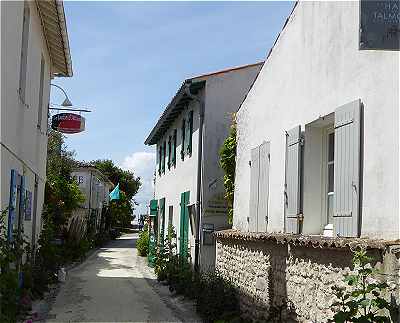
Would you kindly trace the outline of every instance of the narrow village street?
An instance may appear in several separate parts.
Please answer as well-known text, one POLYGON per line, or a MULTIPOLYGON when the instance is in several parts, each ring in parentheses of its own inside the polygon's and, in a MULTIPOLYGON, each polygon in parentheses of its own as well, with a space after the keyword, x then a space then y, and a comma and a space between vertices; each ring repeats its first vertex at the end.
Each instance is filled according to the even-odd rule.
POLYGON ((167 287, 158 283, 152 270, 147 265, 147 258, 138 257, 135 246, 138 234, 126 234, 118 239, 111 242, 105 247, 101 248, 89 257, 85 262, 68 272, 67 281, 62 286, 46 322, 159 322, 200 322, 201 320, 196 316, 193 304, 178 297, 172 297, 167 287))

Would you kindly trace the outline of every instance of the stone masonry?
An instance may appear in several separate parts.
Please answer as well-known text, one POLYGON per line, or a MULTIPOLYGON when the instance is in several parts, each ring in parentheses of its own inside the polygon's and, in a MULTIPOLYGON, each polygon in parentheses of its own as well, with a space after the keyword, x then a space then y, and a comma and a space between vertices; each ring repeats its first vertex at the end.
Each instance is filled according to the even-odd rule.
POLYGON ((387 297, 399 305, 400 252, 396 246, 384 243, 368 243, 364 240, 342 240, 340 244, 330 245, 323 239, 308 239, 306 244, 300 239, 296 242, 292 235, 268 235, 256 234, 226 230, 217 233, 217 251, 216 268, 226 279, 231 281, 239 290, 241 312, 244 319, 251 321, 284 322, 326 322, 333 317, 331 306, 335 299, 331 286, 344 286, 343 277, 352 271, 352 257, 354 248, 366 248, 376 261, 373 265, 381 271, 380 279, 385 279, 395 290, 387 297))

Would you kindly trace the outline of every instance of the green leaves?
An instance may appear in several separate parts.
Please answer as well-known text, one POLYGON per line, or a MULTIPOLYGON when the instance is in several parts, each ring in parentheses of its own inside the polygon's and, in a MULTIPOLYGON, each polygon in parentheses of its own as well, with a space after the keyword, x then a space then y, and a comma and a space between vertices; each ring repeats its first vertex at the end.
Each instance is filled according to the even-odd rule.
POLYGON ((235 181, 236 156, 237 142, 237 130, 236 126, 235 115, 233 115, 233 120, 229 136, 225 140, 220 150, 220 165, 225 173, 224 178, 225 198, 227 202, 228 206, 228 223, 232 223, 233 217, 233 208, 235 181))
POLYGON ((377 273, 372 267, 370 263, 373 259, 367 255, 365 250, 355 252, 353 259, 353 263, 356 273, 346 276, 344 280, 350 288, 349 290, 336 286, 332 287, 334 293, 338 300, 332 304, 333 308, 337 311, 333 318, 333 322, 340 323, 354 322, 359 323, 369 323, 373 322, 390 323, 391 321, 389 317, 385 316, 385 310, 392 311, 392 306, 383 296, 388 288, 388 284, 384 282, 377 282, 372 276, 377 273))

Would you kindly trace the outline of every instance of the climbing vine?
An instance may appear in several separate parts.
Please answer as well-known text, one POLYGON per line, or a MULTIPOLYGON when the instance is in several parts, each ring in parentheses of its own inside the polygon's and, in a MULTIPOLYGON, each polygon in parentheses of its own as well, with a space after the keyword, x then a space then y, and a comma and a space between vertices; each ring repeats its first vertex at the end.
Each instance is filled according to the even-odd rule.
POLYGON ((220 167, 225 171, 224 178, 225 198, 227 202, 228 212, 228 223, 232 224, 233 216, 233 208, 235 180, 236 157, 237 141, 237 135, 236 116, 234 113, 232 116, 232 123, 229 135, 225 140, 220 150, 220 167))

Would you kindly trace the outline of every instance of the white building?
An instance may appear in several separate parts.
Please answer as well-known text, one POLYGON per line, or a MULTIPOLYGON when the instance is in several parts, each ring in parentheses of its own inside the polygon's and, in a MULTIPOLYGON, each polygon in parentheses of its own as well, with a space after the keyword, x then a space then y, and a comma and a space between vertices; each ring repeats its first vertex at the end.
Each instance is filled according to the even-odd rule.
MULTIPOLYGON (((279 36, 262 69, 237 113, 238 129, 238 140, 233 227, 243 231, 258 231, 299 233, 307 235, 325 235, 395 239, 400 238, 399 223, 399 52, 388 50, 360 50, 360 13, 359 2, 326 2, 298 2, 279 36)), ((388 1, 385 5, 374 10, 374 23, 398 26, 398 6, 396 16, 390 12, 396 12, 392 2, 388 1), (397 23, 385 21, 383 17, 397 18, 397 23)))
POLYGON ((32 245, 36 243, 41 227, 41 217, 46 177, 47 131, 47 119, 51 78, 58 76, 72 76, 71 60, 63 4, 61 0, 46 1, 1 1, 1 120, 0 137, 1 147, 0 151, 1 175, 0 193, 1 197, 0 210, 8 209, 6 221, 9 229, 9 237, 12 238, 13 230, 24 229, 24 234, 30 237, 32 245))
POLYGON ((159 212, 159 232, 165 232, 169 224, 173 225, 177 232, 178 239, 178 249, 181 254, 187 254, 189 248, 193 263, 195 261, 195 247, 196 227, 200 229, 199 240, 201 245, 198 259, 198 263, 202 268, 213 267, 215 258, 215 243, 212 235, 213 231, 228 227, 223 184, 223 172, 219 165, 219 150, 228 134, 232 119, 232 113, 236 112, 238 107, 243 100, 261 67, 263 63, 259 63, 230 69, 196 77, 185 80, 175 96, 168 105, 146 140, 145 145, 157 145, 157 167, 155 183, 155 200, 151 202, 152 212, 159 212), (196 211, 200 218, 200 225, 196 226, 196 211))
POLYGON ((93 232, 100 232, 101 226, 105 226, 104 217, 104 208, 108 206, 109 202, 109 192, 114 185, 107 177, 94 167, 79 167, 72 172, 71 175, 76 181, 85 198, 85 202, 77 209, 72 212, 72 216, 69 220, 69 233, 73 235, 78 239, 83 237, 87 230, 86 230, 90 225, 93 232))

